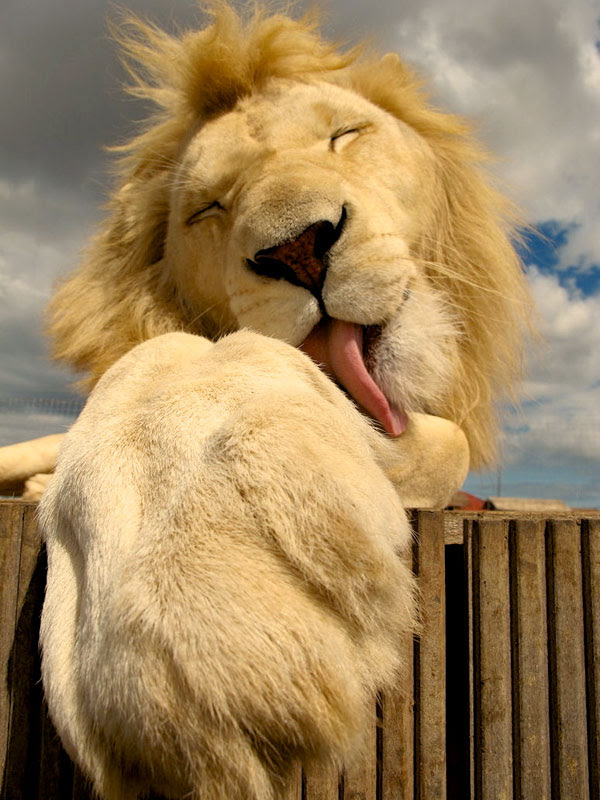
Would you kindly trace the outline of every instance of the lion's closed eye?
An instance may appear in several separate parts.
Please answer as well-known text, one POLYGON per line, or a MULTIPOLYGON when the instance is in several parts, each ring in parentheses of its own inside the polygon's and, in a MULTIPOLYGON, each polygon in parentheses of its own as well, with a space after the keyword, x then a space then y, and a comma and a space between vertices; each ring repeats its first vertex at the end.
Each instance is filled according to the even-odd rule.
POLYGON ((185 223, 187 226, 191 226, 200 221, 215 215, 224 210, 223 206, 217 201, 212 202, 204 205, 195 211, 187 218, 185 223))
POLYGON ((336 131, 331 137, 329 147, 333 152, 338 152, 357 138, 364 128, 360 126, 354 126, 356 127, 343 128, 336 131))

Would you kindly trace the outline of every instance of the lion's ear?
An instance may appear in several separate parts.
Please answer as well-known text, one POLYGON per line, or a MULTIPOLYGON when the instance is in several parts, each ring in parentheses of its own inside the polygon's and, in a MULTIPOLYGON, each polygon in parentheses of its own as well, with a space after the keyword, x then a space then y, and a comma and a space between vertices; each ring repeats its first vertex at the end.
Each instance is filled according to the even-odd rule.
POLYGON ((110 204, 111 213, 84 253, 79 267, 59 284, 47 310, 47 331, 52 341, 52 355, 80 371, 89 373, 90 377, 80 383, 85 388, 89 388, 115 360, 137 344, 153 336, 184 327, 183 313, 178 303, 175 290, 170 284, 163 260, 163 253, 168 220, 168 195, 169 173, 156 172, 152 175, 135 176, 117 191, 110 204))
POLYGON ((384 69, 394 69, 399 70, 404 69, 400 57, 396 53, 390 52, 383 56, 380 60, 380 66, 384 69))
MULTIPOLYGON (((422 91, 422 83, 414 71, 395 53, 389 52, 380 59, 373 73, 376 77, 375 85, 385 92, 387 84, 387 91, 407 93, 404 101, 407 109, 416 98, 415 92, 422 91)), ((385 107, 385 100, 383 95, 381 105, 385 107)))

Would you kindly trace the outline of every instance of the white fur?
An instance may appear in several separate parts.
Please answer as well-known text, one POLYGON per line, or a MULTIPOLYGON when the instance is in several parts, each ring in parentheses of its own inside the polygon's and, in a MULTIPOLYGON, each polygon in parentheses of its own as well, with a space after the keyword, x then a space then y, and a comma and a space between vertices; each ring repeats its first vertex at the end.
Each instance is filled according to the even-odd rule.
POLYGON ((208 122, 187 142, 174 180, 165 261, 185 284, 187 298, 196 298, 198 305, 214 302, 214 312, 225 314, 233 328, 247 327, 299 346, 322 316, 316 298, 304 288, 254 274, 245 263, 258 251, 293 239, 311 224, 324 219, 336 224, 344 207, 348 216, 341 236, 330 251, 322 298, 329 316, 363 325, 383 325, 385 349, 377 360, 377 377, 408 410, 437 413, 447 398, 457 357, 458 327, 444 298, 428 284, 422 268, 410 257, 411 245, 426 230, 434 202, 434 156, 426 142, 407 126, 351 90, 322 83, 307 84, 289 81, 271 81, 265 90, 240 101, 235 111, 208 122), (224 208, 191 226, 184 224, 192 210, 216 199, 224 208), (361 131, 340 149, 332 149, 330 138, 336 129, 361 124, 361 131), (404 289, 413 291, 409 302, 403 303, 404 289))
POLYGON ((52 717, 67 748, 105 800, 131 800, 146 789, 198 800, 276 800, 293 759, 347 761, 361 748, 361 729, 375 692, 396 679, 415 625, 414 580, 407 563, 412 538, 402 504, 443 504, 461 484, 469 464, 466 438, 456 424, 418 412, 443 415, 468 428, 480 462, 493 451, 492 391, 511 373, 513 298, 524 296, 518 265, 505 233, 509 211, 472 166, 480 154, 458 122, 425 107, 410 74, 394 59, 360 62, 331 55, 300 25, 281 18, 259 22, 251 38, 237 31, 234 48, 219 49, 235 27, 234 12, 221 9, 215 39, 209 30, 174 40, 136 22, 143 40, 125 39, 125 48, 148 68, 149 84, 140 77, 137 92, 163 106, 163 117, 126 148, 123 184, 113 197, 111 214, 78 271, 57 290, 51 312, 56 355, 87 371, 98 384, 65 442, 40 511, 49 557, 48 590, 42 618, 43 680, 52 717), (410 414, 408 430, 395 442, 382 435, 298 347, 323 315, 361 326, 375 326, 366 357, 372 375, 391 401, 410 414), (258 250, 285 244, 319 221, 338 223, 344 210, 347 223, 330 251, 320 299, 302 286, 252 272, 248 265, 258 250), (264 80, 254 58, 262 46, 272 67, 264 80), (292 81, 294 58, 318 51, 292 81), (500 309, 488 318, 482 299, 500 309), (200 335, 161 332, 185 328, 200 335))
POLYGON ((404 560, 412 538, 401 503, 378 461, 384 457, 380 436, 306 355, 285 344, 250 332, 238 332, 215 344, 187 334, 167 334, 136 347, 104 375, 65 441, 55 476, 41 503, 41 519, 49 557, 49 583, 42 619, 43 677, 49 707, 62 740, 107 800, 132 798, 149 786, 171 797, 188 796, 204 800, 275 798, 292 757, 345 759, 360 745, 360 730, 375 689, 390 683, 404 655, 401 646, 414 623, 413 580, 404 560))

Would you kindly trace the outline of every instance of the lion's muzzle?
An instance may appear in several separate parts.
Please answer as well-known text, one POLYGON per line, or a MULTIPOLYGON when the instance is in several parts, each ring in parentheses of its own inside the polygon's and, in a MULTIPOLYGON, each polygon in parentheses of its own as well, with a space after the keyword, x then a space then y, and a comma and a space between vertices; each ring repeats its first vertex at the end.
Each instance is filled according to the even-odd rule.
POLYGON ((321 293, 325 281, 328 264, 328 253, 341 236, 348 215, 344 206, 336 226, 328 220, 320 220, 310 225, 295 238, 273 247, 259 250, 252 259, 247 259, 247 266, 257 274, 278 280, 283 279, 294 285, 307 289, 315 296, 323 313, 326 314, 321 293))

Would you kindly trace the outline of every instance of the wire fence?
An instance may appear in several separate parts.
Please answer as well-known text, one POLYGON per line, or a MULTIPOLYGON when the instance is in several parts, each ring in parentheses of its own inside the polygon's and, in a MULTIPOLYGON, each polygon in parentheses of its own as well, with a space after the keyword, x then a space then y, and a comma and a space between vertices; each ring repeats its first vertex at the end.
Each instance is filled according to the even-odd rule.
POLYGON ((77 416, 81 411, 85 403, 84 398, 44 397, 0 397, 0 414, 5 413, 23 414, 24 413, 53 414, 72 417, 77 416))
MULTIPOLYGON (((580 424, 569 423, 570 436, 580 444, 581 457, 574 462, 572 452, 568 453, 570 459, 564 464, 565 453, 559 458, 530 444, 515 466, 510 463, 501 463, 496 469, 481 473, 471 473, 466 481, 465 490, 482 497, 507 493, 512 496, 558 497, 575 506, 600 507, 600 474, 597 469, 598 457, 595 453, 600 453, 600 416, 594 414, 592 419, 580 424), (598 443, 585 458, 591 444, 598 443)), ((66 432, 84 407, 85 398, 64 396, 0 396, 0 447, 21 441, 59 432, 66 432)), ((556 435, 555 426, 548 424, 548 441, 556 435)))

